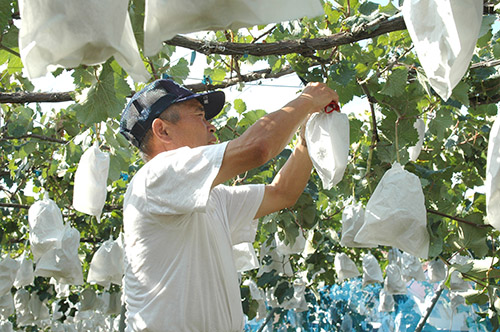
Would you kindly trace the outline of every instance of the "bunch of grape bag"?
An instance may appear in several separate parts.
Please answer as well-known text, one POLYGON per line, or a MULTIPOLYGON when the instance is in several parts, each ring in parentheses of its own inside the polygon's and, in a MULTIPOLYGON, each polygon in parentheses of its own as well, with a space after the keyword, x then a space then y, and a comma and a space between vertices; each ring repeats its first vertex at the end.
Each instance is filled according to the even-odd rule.
POLYGON ((296 236, 293 244, 289 243, 286 243, 286 240, 281 240, 279 236, 279 232, 275 232, 276 249, 280 255, 284 256, 285 255, 299 254, 303 252, 305 248, 306 240, 300 228, 298 231, 298 235, 296 236))
POLYGON ((73 199, 73 205, 76 210, 94 216, 99 220, 106 200, 107 190, 107 182, 109 170, 110 160, 109 154, 101 152, 96 141, 90 148, 85 151, 81 158, 75 173, 73 199))
POLYGON ((382 283, 384 280, 382 272, 379 263, 375 257, 370 253, 366 253, 368 254, 363 255, 362 261, 363 273, 363 278, 362 276, 363 283, 363 287, 369 284, 378 283, 382 283))
POLYGON ((334 266, 338 277, 338 281, 341 282, 349 278, 353 278, 359 276, 360 274, 354 262, 344 253, 336 253, 334 261, 334 266))
MULTIPOLYGON (((6 319, 10 316, 15 313, 14 306, 13 296, 9 291, 8 293, 2 296, 0 296, 0 319, 6 319)), ((0 331, 2 331, 1 328, 0 331)))
POLYGON ((307 306, 307 302, 305 296, 305 292, 306 288, 305 283, 301 280, 294 280, 293 284, 294 294, 290 299, 285 301, 281 303, 281 307, 286 310, 294 309, 296 313, 297 312, 302 312, 308 310, 307 306))
POLYGON ((66 224, 60 246, 53 248, 43 255, 36 264, 35 275, 45 277, 52 277, 59 282, 64 284, 79 285, 83 284, 83 279, 82 266, 78 254, 78 250, 80 243, 80 233, 74 228, 66 224))
POLYGON ((9 293, 14 283, 16 275, 18 271, 19 267, 19 262, 13 259, 7 255, 0 259, 0 297, 9 293))
POLYGON ((360 202, 356 203, 355 202, 348 205, 344 208, 342 216, 342 233, 341 237, 340 244, 345 247, 354 247, 363 248, 376 247, 376 244, 362 243, 357 243, 354 239, 362 225, 364 224, 364 220, 365 210, 360 202))
POLYGON ((273 269, 279 275, 293 276, 293 272, 289 257, 288 255, 281 255, 276 249, 276 243, 274 239, 270 245, 265 244, 261 246, 261 248, 259 255, 259 259, 260 267, 256 277, 260 277, 262 274, 271 272, 273 269), (267 263, 269 264, 264 263, 266 257, 267 255, 267 263))
POLYGON ((118 285, 121 285, 124 271, 124 253, 122 248, 117 241, 116 242, 111 238, 101 244, 99 248, 95 253, 91 261, 87 279, 88 283, 100 285, 107 289, 108 289, 111 283, 118 285))
POLYGON ((430 238, 427 230, 426 211, 421 183, 417 176, 407 171, 398 163, 394 163, 392 167, 383 176, 369 200, 365 209, 365 222, 355 237, 355 241, 361 243, 375 243, 379 245, 393 246, 420 258, 427 258, 430 238))
POLYGON ((20 288, 28 285, 32 285, 34 281, 34 268, 33 261, 27 258, 27 253, 23 251, 23 253, 17 260, 19 263, 19 269, 17 272, 14 284, 15 288, 20 288))
POLYGON ((419 118, 417 118, 413 126, 417 131, 419 139, 416 145, 408 148, 408 152, 410 157, 410 161, 415 162, 420 154, 423 145, 425 132, 425 124, 423 120, 419 118))
POLYGON ((146 0, 144 27, 144 55, 149 56, 154 55, 160 51, 164 41, 171 39, 177 34, 182 34, 205 30, 236 30, 240 28, 292 20, 306 16, 311 18, 325 14, 319 0, 223 0, 146 0))
POLYGON ((442 281, 446 278, 447 272, 447 268, 445 264, 442 260, 438 259, 429 262, 427 271, 429 282, 434 283, 442 281))
POLYGON ((17 290, 14 296, 14 303, 16 314, 16 322, 18 326, 25 326, 33 324, 34 320, 33 316, 30 311, 29 306, 30 294, 26 289, 22 288, 17 290))
POLYGON ((396 263, 390 263, 386 269, 386 276, 384 282, 384 289, 387 294, 395 295, 399 294, 403 295, 407 293, 406 283, 403 278, 402 274, 401 269, 396 263))
POLYGON ((463 77, 467 70, 473 55, 482 24, 483 8, 483 2, 478 0, 462 0, 458 1, 452 0, 405 0, 402 7, 403 17, 409 34, 415 47, 418 58, 433 89, 446 101, 450 96, 453 89, 463 77))
POLYGON ((258 268, 260 266, 254 249, 252 243, 245 242, 232 246, 233 258, 237 272, 243 272, 258 268))
POLYGON ((45 191, 43 200, 35 202, 28 210, 28 217, 30 229, 29 238, 31 249, 35 262, 37 262, 46 252, 55 247, 60 246, 64 231, 64 226, 61 211, 55 202, 49 198, 49 193, 45 191))
POLYGON ((500 151, 500 114, 498 114, 489 134, 489 138, 487 156, 486 174, 485 189, 486 203, 487 219, 488 223, 500 231, 500 151))
POLYGON ((263 290, 258 288, 257 284, 251 279, 246 279, 243 283, 244 286, 248 286, 250 291, 251 298, 259 303, 256 312, 255 320, 260 320, 267 317, 267 310, 265 300, 266 300, 266 296, 263 290))
POLYGON ((50 314, 49 309, 46 303, 47 300, 41 301, 38 293, 33 293, 30 297, 30 299, 28 305, 31 314, 33 317, 35 325, 36 324, 40 323, 42 321, 46 320, 50 318, 50 314))
POLYGON ((388 294, 384 289, 381 289, 379 295, 379 304, 378 311, 381 312, 390 312, 394 311, 395 302, 392 294, 388 294))
POLYGON ((407 282, 413 279, 417 281, 425 281, 425 276, 422 265, 418 258, 405 252, 401 256, 401 269, 403 277, 407 282))
POLYGON ((326 113, 325 111, 318 113, 314 113, 309 119, 306 125, 305 137, 308 149, 308 152, 314 167, 320 178, 324 189, 330 189, 342 180, 348 160, 349 146, 349 121, 347 115, 339 112, 326 113))
POLYGON ((32 1, 20 0, 19 5, 21 24, 19 34, 19 47, 22 62, 30 79, 45 76, 47 72, 52 72, 59 67, 68 68, 74 68, 80 65, 94 65, 105 62, 112 56, 124 70, 136 81, 146 82, 149 78, 149 74, 146 69, 139 53, 128 12, 128 0, 88 0, 84 1, 74 0, 42 0, 32 1))

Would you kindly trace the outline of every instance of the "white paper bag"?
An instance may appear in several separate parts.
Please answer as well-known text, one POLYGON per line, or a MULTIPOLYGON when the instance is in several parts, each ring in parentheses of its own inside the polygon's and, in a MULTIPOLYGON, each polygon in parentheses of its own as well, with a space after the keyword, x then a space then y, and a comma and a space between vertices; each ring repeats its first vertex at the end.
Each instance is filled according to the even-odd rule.
POLYGON ((288 255, 299 254, 303 252, 306 244, 306 240, 300 229, 299 232, 296 238, 295 237, 295 241, 292 246, 290 243, 285 243, 285 240, 281 240, 277 231, 275 234, 275 240, 277 245, 276 249, 280 255, 288 255))
POLYGON ((30 312, 34 319, 35 323, 45 320, 50 318, 49 309, 47 306, 46 301, 41 301, 38 294, 36 293, 35 293, 31 295, 28 306, 30 310, 30 312))
POLYGON ((342 216, 342 233, 341 237, 340 244, 345 247, 356 247, 361 248, 376 247, 376 244, 364 243, 357 243, 354 239, 362 225, 364 224, 364 218, 365 210, 362 205, 359 201, 358 203, 349 204, 344 208, 342 216))
POLYGON ((250 290, 250 294, 253 300, 256 300, 258 303, 258 307, 255 319, 260 320, 267 317, 267 310, 265 302, 266 296, 265 292, 261 289, 259 289, 257 285, 254 281, 250 279, 246 279, 243 283, 243 285, 248 286, 250 290))
POLYGON ((102 210, 105 204, 107 192, 107 182, 109 170, 110 160, 109 154, 100 151, 97 143, 94 143, 90 148, 85 151, 81 157, 78 167, 75 173, 73 199, 73 205, 76 210, 94 216, 99 220, 101 215, 102 210))
POLYGON ((429 246, 429 235, 427 230, 426 211, 421 183, 417 176, 403 169, 400 164, 394 163, 391 169, 385 173, 368 202, 365 211, 365 222, 354 239, 358 243, 376 243, 380 245, 393 246, 421 258, 427 258, 429 246))
POLYGON ((17 319, 16 317, 16 322, 18 326, 25 326, 33 324, 34 320, 33 316, 30 311, 29 306, 30 295, 28 291, 22 288, 18 289, 14 296, 14 303, 17 319))
POLYGON ((492 127, 489 135, 486 170, 485 192, 486 200, 487 222, 498 230, 500 230, 500 151, 500 113, 496 119, 492 127))
POLYGON ((423 144, 425 132, 425 124, 423 120, 419 118, 417 118, 413 126, 417 130, 419 139, 416 145, 408 148, 408 152, 410 157, 410 161, 415 162, 420 154, 423 144))
POLYGON ((384 289, 386 293, 392 295, 401 294, 403 295, 407 293, 407 289, 405 281, 403 279, 400 267, 397 264, 391 263, 386 267, 386 277, 384 281, 384 289))
POLYGON ((103 243, 95 253, 91 261, 87 279, 87 282, 93 284, 95 283, 109 289, 110 283, 121 285, 124 271, 124 255, 123 250, 118 243, 111 238, 103 243))
POLYGON ((338 278, 338 282, 342 282, 346 279, 351 278, 358 277, 360 274, 354 262, 344 253, 336 253, 334 263, 335 270, 337 274, 338 278))
POLYGON ((61 211, 55 202, 49 198, 49 193, 45 191, 43 200, 35 202, 29 209, 28 214, 30 229, 29 237, 31 249, 35 262, 39 260, 41 256, 54 247, 59 246, 64 233, 64 226, 61 211))
POLYGON ((187 0, 146 0, 144 34, 144 54, 148 56, 153 55, 160 51, 163 42, 172 38, 177 34, 189 33, 204 30, 236 30, 242 27, 274 23, 300 18, 305 16, 314 17, 324 14, 321 4, 318 0, 187 0))
POLYGON ((339 112, 328 113, 322 112, 320 113, 314 113, 307 122, 305 136, 309 155, 314 166, 322 182, 324 189, 330 189, 341 181, 348 161, 349 145, 349 123, 347 115, 339 112))
POLYGON ((293 309, 297 312, 302 312, 308 310, 305 294, 306 285, 300 280, 295 280, 293 286, 294 291, 294 295, 289 300, 285 301, 281 304, 281 308, 288 310, 293 309))
POLYGON ((381 312, 390 312, 394 311, 395 302, 392 294, 388 294, 384 289, 381 289, 379 295, 379 302, 378 311, 381 312))
POLYGON ((434 90, 446 101, 450 96, 453 89, 465 74, 472 57, 481 27, 483 11, 483 0, 405 0, 402 9, 404 20, 420 62, 434 90))
POLYGON ((260 266, 254 249, 252 243, 240 243, 232 247, 233 258, 237 272, 242 272, 247 271, 258 268, 260 266))
POLYGON ((10 321, 6 320, 0 320, 0 332, 14 332, 12 323, 10 321))
POLYGON ((0 262, 0 296, 6 295, 6 294, 10 293, 12 287, 15 280, 16 275, 19 268, 19 263, 15 260, 6 255, 0 262))
POLYGON ((74 228, 66 225, 63 238, 61 242, 61 247, 51 249, 41 257, 36 266, 35 275, 46 277, 52 277, 59 282, 64 284, 81 285, 83 282, 83 275, 81 263, 78 256, 78 250, 80 242, 80 233, 74 228))
POLYGON ((260 267, 257 275, 259 278, 262 274, 272 272, 270 271, 274 270, 280 275, 293 276, 293 271, 291 265, 289 255, 281 256, 276 249, 276 244, 274 239, 270 245, 262 244, 259 256, 260 262, 260 267), (264 264, 264 258, 269 255, 269 264, 264 264))
POLYGON ((19 47, 22 61, 30 79, 41 77, 59 67, 74 68, 81 64, 88 65, 93 65, 105 62, 109 58, 113 56, 123 69, 127 71, 134 80, 144 82, 148 80, 149 75, 139 54, 128 12, 128 0, 89 0, 85 1, 73 0, 21 0, 19 4, 21 23, 19 35, 19 47))
POLYGON ((121 292, 115 292, 111 293, 107 292, 104 292, 99 295, 100 300, 102 301, 103 305, 102 309, 100 310, 103 314, 108 315, 115 315, 120 313, 121 311, 121 292))
POLYGON ((363 255, 363 261, 362 265, 363 269, 363 286, 374 283, 382 283, 384 280, 382 272, 379 263, 375 257, 370 253, 366 253, 368 254, 363 255))
POLYGON ((10 292, 2 296, 0 296, 0 318, 5 319, 6 319, 15 312, 14 307, 14 303, 12 294, 10 292))
POLYGON ((79 311, 81 312, 100 309, 104 304, 104 302, 97 295, 95 290, 90 288, 85 288, 80 294, 80 303, 79 311))
POLYGON ((425 276, 422 265, 418 258, 406 252, 402 254, 401 263, 401 269, 402 275, 404 280, 409 281, 414 278, 417 281, 425 281, 425 276))
POLYGON ((439 260, 434 260, 429 262, 427 271, 428 273, 429 282, 435 283, 438 282, 443 281, 446 277, 447 273, 447 269, 445 264, 443 261, 439 260))
POLYGON ((19 266, 14 283, 15 288, 20 288, 29 285, 33 284, 34 278, 34 271, 33 260, 26 258, 26 251, 16 260, 19 262, 19 266))

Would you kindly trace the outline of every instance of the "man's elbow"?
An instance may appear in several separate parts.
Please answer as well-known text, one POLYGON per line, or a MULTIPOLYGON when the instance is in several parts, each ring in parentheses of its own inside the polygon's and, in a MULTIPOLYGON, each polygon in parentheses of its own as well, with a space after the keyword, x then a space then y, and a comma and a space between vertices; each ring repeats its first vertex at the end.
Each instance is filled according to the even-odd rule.
POLYGON ((263 165, 273 158, 275 156, 270 146, 267 142, 263 141, 257 141, 252 144, 252 146, 251 150, 249 154, 257 167, 263 165))

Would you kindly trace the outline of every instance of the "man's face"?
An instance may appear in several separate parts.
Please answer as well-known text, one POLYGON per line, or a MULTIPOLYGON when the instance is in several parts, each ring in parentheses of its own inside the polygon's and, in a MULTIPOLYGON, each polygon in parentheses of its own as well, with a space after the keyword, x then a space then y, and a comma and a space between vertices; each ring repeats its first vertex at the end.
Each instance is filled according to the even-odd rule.
POLYGON ((205 145, 216 143, 215 128, 210 122, 205 119, 205 111, 199 100, 193 99, 174 106, 179 108, 179 112, 180 120, 170 126, 169 135, 177 148, 187 146, 192 148, 205 145))

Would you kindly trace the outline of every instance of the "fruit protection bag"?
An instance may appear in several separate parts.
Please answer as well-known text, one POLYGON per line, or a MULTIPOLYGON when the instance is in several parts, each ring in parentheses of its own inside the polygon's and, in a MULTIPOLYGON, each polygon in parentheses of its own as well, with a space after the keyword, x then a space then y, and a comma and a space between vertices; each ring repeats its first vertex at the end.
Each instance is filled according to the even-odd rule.
POLYGON ((322 112, 313 114, 307 122, 305 136, 310 158, 322 182, 324 189, 330 189, 341 181, 348 161, 349 145, 349 123, 347 115, 339 112, 328 113, 322 112))
POLYGON ((237 272, 241 272, 248 271, 254 269, 259 268, 259 263, 254 249, 252 243, 245 242, 232 246, 233 258, 237 272))
MULTIPOLYGON (((14 309, 14 303, 12 294, 9 291, 8 293, 2 296, 0 296, 0 321, 3 320, 7 320, 10 315, 14 314, 15 310, 14 309)), ((4 332, 3 331, 0 326, 0 331, 4 332)))
POLYGON ((105 62, 108 58, 113 57, 123 69, 129 73, 134 80, 144 82, 148 80, 149 75, 145 68, 137 47, 128 11, 128 0, 89 0, 85 1, 73 0, 21 0, 19 4, 21 23, 19 35, 19 47, 22 61, 30 79, 41 77, 59 67, 68 68, 73 68, 81 65, 94 65, 105 62))
POLYGON ((26 289, 22 288, 17 290, 14 296, 14 303, 16 314, 16 321, 17 325, 21 327, 33 324, 34 320, 29 308, 30 293, 26 289))
POLYGON ((362 260, 363 274, 363 286, 374 283, 382 283, 384 280, 382 272, 379 263, 375 257, 370 253, 368 253, 363 256, 362 260))
POLYGON ((110 159, 109 154, 101 152, 96 142, 90 148, 85 151, 81 157, 78 167, 75 174, 73 198, 73 205, 76 210, 94 216, 99 220, 103 207, 104 207, 107 193, 107 180, 109 171, 110 159))
POLYGON ((23 251, 23 253, 17 260, 19 264, 19 269, 18 269, 14 283, 15 288, 21 288, 28 285, 32 285, 34 281, 34 270, 33 261, 27 258, 27 253, 23 251))
POLYGON ((88 275, 87 282, 100 285, 107 289, 111 283, 118 285, 122 285, 122 278, 124 271, 124 253, 118 242, 111 239, 104 241, 97 251, 95 253, 91 261, 88 275))
POLYGON ((401 257, 401 270, 404 281, 405 279, 408 283, 411 279, 415 279, 417 281, 425 281, 425 275, 423 270, 422 265, 418 258, 405 252, 401 257))
POLYGON ((420 154, 423 145, 425 130, 425 124, 423 120, 419 118, 415 120, 413 127, 417 130, 419 139, 416 145, 408 148, 408 152, 410 157, 410 161, 415 162, 420 154))
POLYGON ((360 274, 354 262, 344 253, 336 253, 334 263, 335 270, 337 274, 339 283, 348 278, 353 278, 359 276, 360 274))
POLYGON ((442 281, 446 278, 447 274, 447 268, 444 262, 443 261, 438 259, 439 260, 434 260, 429 262, 428 266, 428 270, 427 270, 429 282, 434 283, 442 281))
POLYGON ((426 211, 421 183, 417 176, 407 171, 398 163, 394 163, 392 167, 383 176, 369 200, 365 210, 365 222, 354 239, 358 243, 375 243, 381 245, 393 246, 420 258, 427 258, 429 245, 429 235, 427 230, 426 211))
POLYGON ((384 289, 381 289, 379 295, 379 302, 378 311, 381 312, 390 312, 394 311, 395 302, 394 298, 392 294, 388 294, 384 289))
POLYGON ((362 205, 359 201, 358 203, 349 204, 344 208, 342 216, 342 233, 341 237, 340 244, 345 247, 354 247, 363 248, 376 247, 376 244, 362 243, 357 243, 354 239, 362 225, 364 224, 364 218, 365 210, 362 205))
POLYGON ((277 274, 282 275, 289 276, 293 276, 293 272, 289 256, 287 255, 284 256, 278 253, 276 249, 276 243, 274 239, 270 245, 265 244, 261 246, 259 256, 260 262, 260 267, 257 276, 259 277, 263 274, 275 270, 277 274))
POLYGON ((144 28, 144 54, 149 57, 160 51, 163 42, 172 38, 177 34, 189 33, 204 30, 236 30, 242 27, 247 27, 291 20, 307 16, 312 18, 324 14, 320 1, 316 0, 146 0, 144 28))
POLYGON ((483 2, 478 0, 405 0, 402 9, 403 17, 412 40, 419 60, 429 80, 430 84, 445 102, 450 96, 453 89, 458 83, 466 72, 472 57, 479 34, 482 22, 483 8, 483 2))
POLYGON ((35 276, 52 277, 62 284, 80 285, 83 283, 83 276, 81 263, 78 256, 78 250, 80 242, 80 233, 74 228, 66 225, 60 247, 54 247, 42 256, 36 265, 35 276))
POLYGON ((489 136, 486 171, 485 192, 486 200, 487 222, 495 228, 500 231, 500 153, 500 115, 499 113, 491 129, 489 136))
POLYGON ((19 262, 13 259, 6 255, 0 262, 0 297, 9 293, 12 287, 15 280, 16 275, 19 268, 19 262))
POLYGON ((407 289, 405 281, 403 279, 401 270, 399 266, 395 263, 390 263, 386 269, 386 277, 384 281, 384 289, 387 294, 394 295, 399 294, 403 295, 407 293, 407 289))
POLYGON ((36 262, 49 250, 56 246, 60 246, 61 240, 64 233, 64 226, 61 211, 55 202, 49 198, 49 193, 45 191, 43 200, 35 202, 28 210, 28 217, 30 229, 29 238, 31 249, 35 262, 36 262))
POLYGON ((275 234, 275 240, 277 245, 276 249, 280 255, 284 256, 286 255, 301 254, 304 250, 306 243, 306 239, 303 234, 302 230, 298 229, 298 234, 295 239, 293 245, 290 243, 286 243, 286 240, 281 240, 277 231, 275 234))

